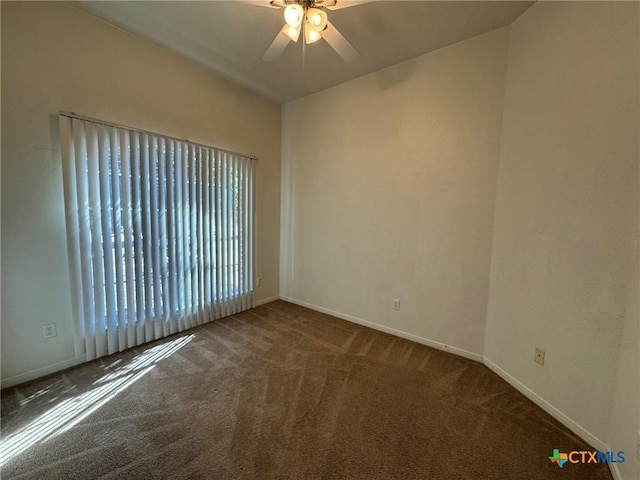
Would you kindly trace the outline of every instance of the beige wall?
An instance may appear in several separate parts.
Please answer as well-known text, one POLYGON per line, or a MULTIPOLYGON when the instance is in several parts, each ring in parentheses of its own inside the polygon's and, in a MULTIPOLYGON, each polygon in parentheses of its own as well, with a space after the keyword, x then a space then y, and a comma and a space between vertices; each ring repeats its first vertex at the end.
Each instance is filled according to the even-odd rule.
POLYGON ((3 379, 23 380, 73 363, 73 352, 61 167, 55 113, 64 110, 259 156, 257 193, 258 243, 258 273, 262 280, 257 299, 278 295, 278 268, 280 193, 280 106, 216 76, 189 61, 123 32, 68 4, 58 3, 2 3, 2 375, 3 379), (57 322, 58 337, 43 342, 41 325, 57 322))
POLYGON ((539 2, 511 25, 491 273, 491 282, 485 348, 486 357, 584 429, 612 449, 626 451, 627 462, 619 466, 629 480, 638 478, 635 440, 638 424, 637 379, 638 375, 637 304, 637 262, 633 253, 637 246, 638 208, 638 136, 640 131, 638 101, 638 4, 610 2, 539 2), (534 346, 547 350, 544 369, 533 363, 534 346))
POLYGON ((456 352, 481 358, 485 326, 496 176, 499 153, 507 32, 502 29, 471 39, 285 105, 283 112, 283 209, 281 295, 352 318, 364 320, 425 339, 456 347, 456 352), (392 311, 392 298, 401 299, 401 311, 392 311))

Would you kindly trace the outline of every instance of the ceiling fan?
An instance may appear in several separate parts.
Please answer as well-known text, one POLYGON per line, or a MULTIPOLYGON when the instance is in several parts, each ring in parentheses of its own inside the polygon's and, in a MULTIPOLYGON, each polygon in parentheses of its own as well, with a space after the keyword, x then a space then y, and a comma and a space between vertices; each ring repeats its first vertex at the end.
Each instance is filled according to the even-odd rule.
POLYGON ((332 10, 353 6, 369 2, 369 0, 272 0, 261 5, 282 9, 285 23, 280 31, 264 54, 263 61, 273 61, 280 56, 290 41, 297 42, 302 32, 305 44, 311 44, 323 38, 345 62, 352 63, 359 55, 355 49, 345 38, 328 20, 325 9, 332 10))

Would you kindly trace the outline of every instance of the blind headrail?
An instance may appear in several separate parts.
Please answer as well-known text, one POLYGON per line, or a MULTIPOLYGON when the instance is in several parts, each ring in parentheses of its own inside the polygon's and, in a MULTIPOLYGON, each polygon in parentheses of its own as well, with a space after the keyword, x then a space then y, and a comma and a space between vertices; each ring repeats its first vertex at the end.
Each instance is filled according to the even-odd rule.
POLYGON ((184 142, 196 146, 209 149, 213 149, 222 152, 240 156, 246 158, 257 161, 260 160, 255 156, 237 152, 230 150, 196 142, 167 135, 115 123, 76 114, 77 113, 71 112, 59 111, 58 115, 90 122, 115 128, 119 128, 140 133, 142 134, 151 135, 169 140, 184 142))

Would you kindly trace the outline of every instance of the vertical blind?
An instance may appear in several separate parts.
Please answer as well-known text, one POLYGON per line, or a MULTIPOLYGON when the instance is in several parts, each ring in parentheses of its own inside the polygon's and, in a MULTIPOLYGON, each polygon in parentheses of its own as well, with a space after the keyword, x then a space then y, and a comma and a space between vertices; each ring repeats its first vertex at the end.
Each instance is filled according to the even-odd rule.
POLYGON ((84 355, 89 360, 163 337, 254 306, 255 264, 255 159, 237 154, 168 137, 60 114, 59 118, 61 134, 68 248, 74 322, 76 356, 84 355))

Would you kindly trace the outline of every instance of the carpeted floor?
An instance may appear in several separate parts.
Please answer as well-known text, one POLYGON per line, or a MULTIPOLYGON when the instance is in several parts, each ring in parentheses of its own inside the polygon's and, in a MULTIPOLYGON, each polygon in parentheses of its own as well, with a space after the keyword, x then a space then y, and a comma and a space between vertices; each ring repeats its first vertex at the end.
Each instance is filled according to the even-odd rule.
POLYGON ((77 367, 61 374, 2 392, 2 478, 49 479, 326 479, 535 480, 539 479, 588 480, 612 479, 606 464, 567 464, 561 469, 548 459, 555 447, 562 452, 593 449, 481 364, 284 302, 278 301, 148 345, 77 367))

